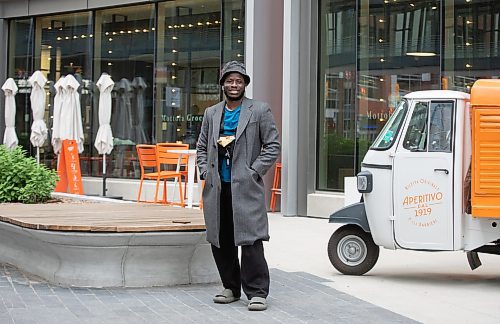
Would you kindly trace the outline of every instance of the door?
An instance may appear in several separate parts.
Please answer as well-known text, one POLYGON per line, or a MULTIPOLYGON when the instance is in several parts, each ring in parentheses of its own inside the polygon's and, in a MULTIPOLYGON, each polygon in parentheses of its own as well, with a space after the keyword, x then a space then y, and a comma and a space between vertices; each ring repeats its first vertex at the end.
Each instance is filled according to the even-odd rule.
POLYGON ((453 199, 452 195, 453 175, 453 133, 455 101, 416 101, 402 140, 398 144, 393 166, 394 174, 394 234, 396 243, 403 248, 425 250, 453 250, 453 199))

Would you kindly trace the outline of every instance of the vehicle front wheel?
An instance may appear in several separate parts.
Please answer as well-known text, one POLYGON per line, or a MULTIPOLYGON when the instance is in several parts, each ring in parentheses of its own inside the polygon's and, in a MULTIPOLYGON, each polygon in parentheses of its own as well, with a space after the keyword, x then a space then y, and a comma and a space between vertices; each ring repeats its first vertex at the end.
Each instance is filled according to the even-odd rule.
POLYGON ((347 275, 362 275, 371 270, 378 260, 379 252, 379 248, 374 242, 370 234, 366 232, 360 227, 353 225, 344 225, 332 234, 328 244, 328 254, 330 261, 335 268, 340 272, 347 275))

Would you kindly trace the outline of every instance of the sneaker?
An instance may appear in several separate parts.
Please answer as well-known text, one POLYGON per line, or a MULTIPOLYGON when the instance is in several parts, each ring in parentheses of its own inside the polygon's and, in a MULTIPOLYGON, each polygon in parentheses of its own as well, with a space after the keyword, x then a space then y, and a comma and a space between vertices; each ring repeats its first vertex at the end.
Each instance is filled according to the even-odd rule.
POLYGON ((252 297, 250 301, 249 300, 248 309, 250 311, 262 311, 267 309, 267 307, 266 298, 260 297, 252 297))
POLYGON ((231 289, 224 289, 221 293, 217 294, 213 299, 214 303, 226 304, 231 303, 240 299, 240 297, 235 297, 231 289))

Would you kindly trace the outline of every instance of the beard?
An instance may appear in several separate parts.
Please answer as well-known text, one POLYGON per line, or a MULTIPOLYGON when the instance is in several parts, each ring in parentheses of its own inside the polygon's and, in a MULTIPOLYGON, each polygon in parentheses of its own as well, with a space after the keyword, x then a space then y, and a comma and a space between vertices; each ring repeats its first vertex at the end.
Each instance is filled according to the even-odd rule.
POLYGON ((224 91, 224 94, 229 101, 237 101, 241 100, 244 96, 245 94, 245 90, 242 91, 238 96, 234 96, 230 95, 226 89, 224 87, 223 93, 224 91))

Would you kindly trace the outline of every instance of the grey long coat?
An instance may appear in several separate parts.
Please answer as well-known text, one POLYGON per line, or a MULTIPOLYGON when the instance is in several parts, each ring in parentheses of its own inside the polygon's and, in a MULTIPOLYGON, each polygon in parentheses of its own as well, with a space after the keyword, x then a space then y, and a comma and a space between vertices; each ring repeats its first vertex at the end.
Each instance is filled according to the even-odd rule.
MULTIPOLYGON (((251 245, 258 239, 269 240, 267 212, 265 200, 264 184, 262 178, 279 156, 280 150, 279 136, 269 104, 250 99, 245 97, 243 100, 238 124, 232 160, 231 181, 235 245, 251 245)), ((201 173, 205 179, 205 184, 203 192, 203 207, 207 232, 207 240, 212 244, 219 247, 220 212, 220 202, 221 182, 218 167, 218 149, 216 141, 219 137, 220 125, 225 102, 221 102, 206 109, 197 146, 197 162, 201 173)))

